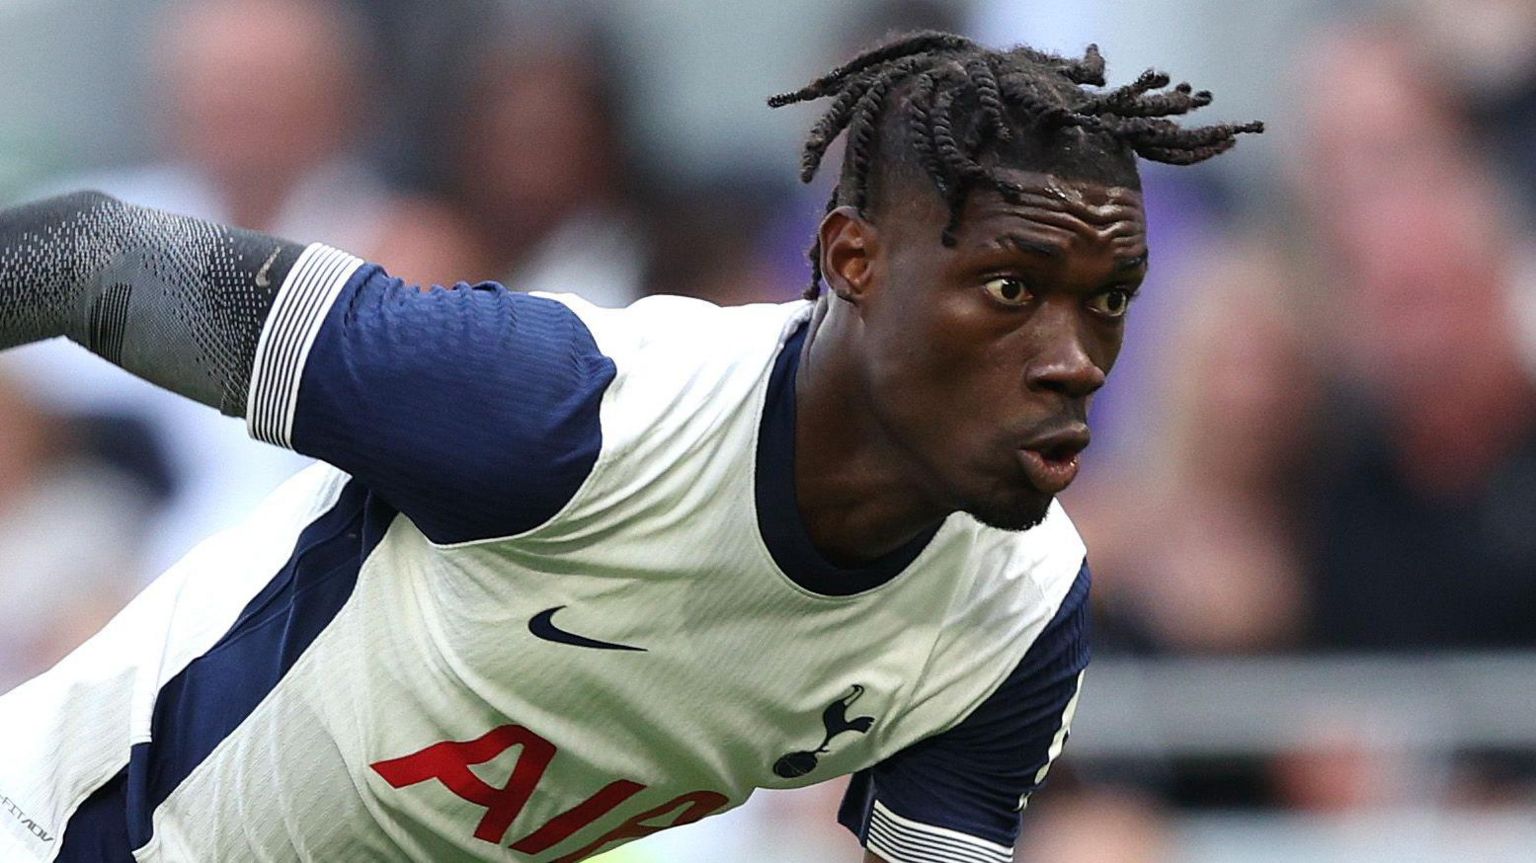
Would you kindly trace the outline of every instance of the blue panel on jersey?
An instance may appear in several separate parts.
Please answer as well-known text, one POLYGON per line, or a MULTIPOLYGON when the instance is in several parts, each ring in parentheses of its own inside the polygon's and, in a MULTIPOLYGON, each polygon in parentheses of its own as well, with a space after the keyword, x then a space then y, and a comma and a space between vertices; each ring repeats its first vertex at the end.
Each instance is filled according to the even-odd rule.
POLYGON ((1085 563, 1059 610, 1003 685, 956 727, 919 742, 883 762, 854 776, 839 810, 839 821, 866 841, 876 799, 898 816, 933 826, 954 830, 1003 846, 1013 846, 1019 831, 1019 804, 1022 796, 1035 791, 1035 779, 1059 730, 1067 704, 1076 693, 1078 677, 1089 661, 1088 568, 1085 563))
POLYGON ((788 339, 776 359, 771 373, 760 430, 755 469, 756 506, 759 529, 765 544, 778 567, 790 579, 809 591, 832 596, 848 596, 878 587, 902 572, 925 548, 942 525, 942 521, 896 549, 859 567, 841 567, 829 561, 816 549, 800 516, 795 489, 795 382, 801 350, 809 328, 806 324, 788 339))
POLYGON ((124 789, 127 773, 126 767, 89 796, 70 818, 64 829, 58 856, 54 859, 54 863, 135 863, 127 833, 124 789))
POLYGON ((567 503, 590 473, 602 444, 599 401, 615 374, 614 362, 599 351, 588 328, 568 307, 556 301, 513 292, 493 283, 418 290, 371 267, 362 267, 343 290, 330 310, 305 363, 293 429, 293 448, 352 473, 408 517, 434 542, 449 543, 512 535, 540 525, 567 503))
POLYGON ((256 708, 339 611, 353 592, 362 563, 381 540, 396 512, 355 479, 347 484, 335 505, 302 532, 286 565, 242 611, 232 628, 210 649, 160 688, 152 714, 151 741, 131 748, 126 789, 128 835, 133 848, 143 847, 152 834, 151 814, 200 763, 256 708))

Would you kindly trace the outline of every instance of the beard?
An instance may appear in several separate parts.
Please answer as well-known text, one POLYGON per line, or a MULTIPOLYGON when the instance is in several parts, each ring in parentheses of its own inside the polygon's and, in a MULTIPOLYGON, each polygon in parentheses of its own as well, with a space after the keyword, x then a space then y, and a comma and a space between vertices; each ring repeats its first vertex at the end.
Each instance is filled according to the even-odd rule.
POLYGON ((964 508, 965 512, 987 527, 1014 532, 1026 531, 1041 524, 1049 512, 1054 496, 1031 490, 1029 494, 1013 500, 977 502, 964 508))

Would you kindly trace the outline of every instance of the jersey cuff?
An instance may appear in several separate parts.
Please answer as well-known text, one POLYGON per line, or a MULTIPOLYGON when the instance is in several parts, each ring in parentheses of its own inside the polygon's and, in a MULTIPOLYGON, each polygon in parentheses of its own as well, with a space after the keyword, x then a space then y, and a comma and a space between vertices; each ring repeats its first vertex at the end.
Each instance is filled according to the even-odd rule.
POLYGON ((896 815, 876 799, 873 805, 865 847, 891 863, 1012 863, 1013 849, 954 830, 925 824, 896 815))
POLYGON ((316 242, 306 247, 290 270, 275 299, 260 336, 253 365, 246 412, 249 435, 258 440, 291 449, 293 424, 303 367, 328 311, 343 287, 364 263, 362 259, 316 242))

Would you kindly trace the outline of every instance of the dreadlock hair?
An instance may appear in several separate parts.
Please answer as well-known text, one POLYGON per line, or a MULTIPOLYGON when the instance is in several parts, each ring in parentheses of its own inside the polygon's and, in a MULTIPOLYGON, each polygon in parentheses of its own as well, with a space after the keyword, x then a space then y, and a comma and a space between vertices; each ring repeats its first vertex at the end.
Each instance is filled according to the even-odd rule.
MULTIPOLYGON (((994 190, 1008 201, 1017 201, 1024 190, 998 173, 1001 166, 1043 171, 1074 179, 1140 188, 1134 157, 1176 165, 1196 164, 1232 148, 1238 134, 1263 132, 1262 122, 1183 128, 1170 119, 1211 103, 1212 95, 1182 82, 1168 91, 1169 75, 1149 69, 1128 85, 1106 89, 1104 60, 1096 45, 1089 45, 1081 58, 1070 59, 1021 46, 999 53, 957 35, 926 30, 893 37, 798 90, 768 98, 770 108, 831 97, 830 106, 811 129, 802 151, 800 180, 809 184, 833 141, 846 131, 846 146, 839 181, 825 209, 850 203, 864 217, 884 185, 925 174, 949 207, 949 219, 940 236, 944 246, 952 246, 967 196, 975 188, 994 190)), ((813 277, 804 297, 814 300, 821 292, 820 238, 809 251, 813 277)))

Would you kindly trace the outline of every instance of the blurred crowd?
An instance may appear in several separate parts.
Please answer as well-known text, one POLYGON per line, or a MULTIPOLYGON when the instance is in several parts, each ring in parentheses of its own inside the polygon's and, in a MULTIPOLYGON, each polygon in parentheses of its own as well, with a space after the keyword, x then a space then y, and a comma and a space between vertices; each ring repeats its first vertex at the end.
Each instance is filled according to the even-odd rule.
MULTIPOLYGON (((1297 95, 1268 123, 1284 142, 1257 172, 1151 167, 1145 171, 1154 271, 1133 312, 1123 361, 1094 407, 1095 445, 1067 504, 1088 543, 1096 590, 1097 656, 1157 657, 1536 649, 1536 248, 1529 229, 1536 207, 1536 4, 1512 0, 1341 2, 1309 27, 1282 86, 1297 95)), ((796 185, 792 146, 769 172, 757 162, 676 176, 641 143, 636 118, 658 108, 625 72, 635 39, 620 39, 602 5, 390 0, 203 0, 159 4, 147 52, 153 159, 52 173, 16 197, 88 186, 140 203, 346 248, 420 284, 496 279, 518 290, 575 291, 610 306, 662 291, 730 303, 795 299, 809 275, 804 260, 826 190, 796 185)), ((303 460, 247 441, 241 423, 152 390, 68 344, 46 344, 0 358, 0 692, 56 660, 203 535, 232 522, 303 460)), ((1204 807, 1336 813, 1400 802, 1413 767, 1360 743, 1358 729, 1278 757, 1074 765, 1070 754, 1028 817, 1027 860, 1179 861, 1174 813, 1204 807)), ((831 822, 837 788, 776 796, 711 833, 707 822, 613 859, 671 861, 772 840, 781 856, 722 856, 792 862, 857 857, 831 822), (789 842, 774 825, 813 822, 789 842)), ((807 78, 892 28, 967 29, 1004 2, 853 2, 798 66, 807 78)), ((1444 805, 1536 809, 1533 752, 1457 752, 1431 794, 1444 805)), ((986 33, 987 40, 1032 41, 1031 32, 986 33)), ((1115 82, 1135 75, 1109 55, 1115 82)))

